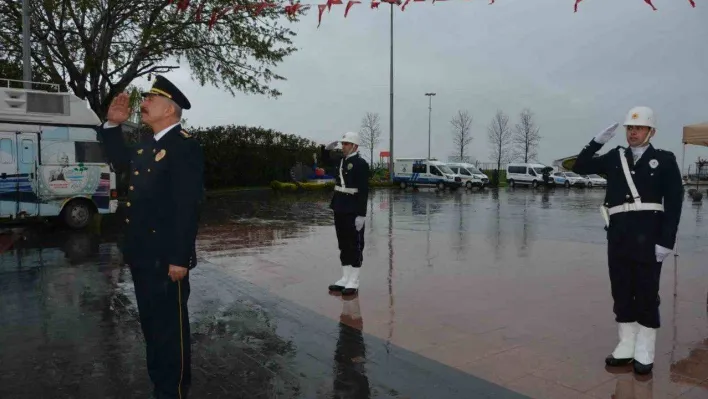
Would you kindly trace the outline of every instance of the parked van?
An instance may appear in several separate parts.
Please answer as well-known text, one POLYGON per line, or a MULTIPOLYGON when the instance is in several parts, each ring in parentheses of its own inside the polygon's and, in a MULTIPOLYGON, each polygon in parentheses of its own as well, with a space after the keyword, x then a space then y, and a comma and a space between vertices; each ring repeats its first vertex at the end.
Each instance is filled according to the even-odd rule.
POLYGON ((468 188, 477 187, 483 188, 489 184, 489 179, 487 175, 482 172, 473 165, 468 163, 447 163, 447 165, 450 169, 461 177, 463 185, 464 185, 468 188))
POLYGON ((104 159, 100 145, 97 140, 95 127, 100 124, 100 120, 84 101, 72 94, 30 89, 11 88, 12 83, 24 83, 0 79, 0 220, 5 221, 14 221, 47 216, 60 216, 69 227, 79 229, 88 226, 94 213, 114 213, 118 206, 116 186, 116 176, 104 159))
POLYGON ((456 176, 454 172, 444 163, 436 160, 430 160, 423 158, 397 158, 394 163, 394 174, 393 181, 399 184, 402 190, 409 186, 415 187, 418 186, 435 186, 441 190, 445 188, 455 189, 462 186, 462 180, 460 176, 456 176))
POLYGON ((517 185, 530 185, 533 187, 543 185, 543 169, 548 167, 544 165, 532 163, 511 163, 507 165, 506 172, 506 181, 511 187, 515 187, 517 185))

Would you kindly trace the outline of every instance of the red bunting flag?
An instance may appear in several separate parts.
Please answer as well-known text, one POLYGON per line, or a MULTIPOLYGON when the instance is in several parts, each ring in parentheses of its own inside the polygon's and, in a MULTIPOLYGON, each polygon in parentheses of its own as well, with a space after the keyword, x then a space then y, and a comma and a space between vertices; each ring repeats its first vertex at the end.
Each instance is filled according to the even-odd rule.
POLYGON ((351 0, 349 1, 348 1, 347 5, 346 5, 344 17, 346 18, 348 14, 349 11, 354 4, 360 4, 361 2, 362 1, 357 1, 351 0))
POLYGON ((405 0, 405 1, 402 6, 401 11, 405 11, 406 6, 408 5, 411 0, 405 0))
POLYGON ((289 4, 291 5, 285 6, 285 10, 286 14, 290 17, 294 17, 300 9, 302 6, 300 2, 293 4, 294 3, 289 4))
POLYGON ((651 6, 654 11, 657 11, 656 7, 653 6, 655 5, 653 5, 651 0, 644 0, 645 2, 646 3, 651 6))
POLYGON ((318 27, 317 25, 318 29, 321 23, 322 15, 324 11, 327 7, 327 4, 321 4, 319 5, 318 6, 319 11, 318 20, 318 27))
POLYGON ((690 5, 694 8, 696 7, 695 2, 694 0, 689 0, 690 5))
POLYGON ((331 6, 334 5, 339 5, 343 4, 342 0, 327 0, 327 4, 326 4, 328 8, 328 11, 331 11, 331 6))
POLYGON ((378 9, 378 7, 380 3, 381 2, 372 1, 371 4, 371 9, 378 9))
POLYGON ((212 12, 208 25, 208 29, 211 31, 217 19, 218 11, 217 9, 213 9, 212 12))
POLYGON ((206 0, 203 0, 198 6, 196 11, 196 15, 195 17, 197 22, 201 22, 201 16, 204 5, 204 1, 206 0))

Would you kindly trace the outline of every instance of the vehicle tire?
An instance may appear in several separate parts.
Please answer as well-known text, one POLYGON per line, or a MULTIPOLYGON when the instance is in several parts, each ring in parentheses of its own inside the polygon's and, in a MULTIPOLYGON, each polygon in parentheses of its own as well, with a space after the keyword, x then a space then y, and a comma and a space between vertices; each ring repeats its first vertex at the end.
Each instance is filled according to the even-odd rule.
POLYGON ((588 182, 587 184, 587 188, 592 188, 593 186, 592 182, 588 182))
POLYGON ((83 200, 73 200, 66 205, 62 211, 62 218, 64 222, 69 228, 77 230, 86 228, 90 223, 95 212, 95 211, 90 202, 83 200))
POLYGON ((564 185, 566 188, 570 188, 570 182, 566 180, 564 184, 564 185))
POLYGON ((510 187, 513 187, 511 188, 515 187, 515 182, 512 178, 510 181, 509 179, 509 183, 510 187))
POLYGON ((403 181, 402 180, 399 185, 401 189, 405 190, 407 187, 407 183, 403 181))
POLYGON ((438 190, 443 191, 445 188, 445 184, 442 182, 438 182, 436 186, 438 190))
POLYGON ((537 180, 533 180, 532 182, 532 186, 533 188, 537 188, 538 186, 538 182, 537 180))
POLYGON ((472 187, 472 183, 471 181, 467 181, 465 185, 467 189, 472 189, 473 185, 472 187))

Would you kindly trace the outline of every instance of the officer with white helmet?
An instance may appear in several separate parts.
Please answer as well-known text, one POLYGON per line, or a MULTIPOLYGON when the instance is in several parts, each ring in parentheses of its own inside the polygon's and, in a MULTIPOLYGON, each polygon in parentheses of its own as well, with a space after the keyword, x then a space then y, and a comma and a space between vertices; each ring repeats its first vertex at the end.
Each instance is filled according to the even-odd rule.
POLYGON ((343 273, 341 279, 328 287, 330 291, 340 292, 344 295, 352 295, 358 292, 360 268, 362 264, 364 244, 364 223, 367 210, 369 170, 369 164, 359 155, 358 148, 360 143, 359 134, 352 132, 348 132, 343 135, 342 139, 327 146, 327 151, 332 149, 340 142, 342 146, 343 157, 340 163, 334 192, 330 207, 334 212, 335 226, 340 252, 340 257, 343 273))
POLYGON ((606 360, 607 366, 620 366, 632 363, 636 374, 649 374, 653 367, 656 333, 660 325, 659 307, 660 301, 658 293, 662 263, 674 248, 683 200, 683 190, 681 174, 673 152, 656 149, 649 142, 656 132, 656 123, 653 111, 647 107, 635 107, 630 110, 624 124, 629 148, 617 147, 596 158, 595 153, 613 137, 618 124, 614 124, 597 135, 580 153, 573 168, 577 174, 605 174, 608 182, 604 204, 601 208, 606 224, 608 244, 608 263, 614 307, 619 334, 619 343, 606 360))

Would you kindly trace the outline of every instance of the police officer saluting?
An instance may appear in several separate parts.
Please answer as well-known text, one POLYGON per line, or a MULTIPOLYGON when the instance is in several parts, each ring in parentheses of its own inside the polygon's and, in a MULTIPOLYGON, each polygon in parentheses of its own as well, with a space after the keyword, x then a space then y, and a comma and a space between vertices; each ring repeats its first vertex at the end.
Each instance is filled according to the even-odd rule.
POLYGON ((608 366, 620 366, 632 363, 636 374, 648 374, 653 368, 656 334, 660 324, 659 306, 660 300, 658 293, 662 263, 674 248, 683 200, 683 190, 681 174, 673 153, 654 148, 649 142, 657 130, 653 111, 646 107, 635 107, 629 111, 625 123, 628 148, 618 147, 599 157, 594 157, 595 153, 613 137, 618 124, 614 124, 597 135, 580 153, 572 170, 579 174, 605 174, 608 182, 604 205, 601 209, 607 225, 608 259, 611 289, 619 335, 619 342, 612 354, 605 359, 608 366))
MULTIPOLYGON (((330 291, 340 292, 344 295, 352 295, 358 292, 359 284, 359 274, 363 259, 365 218, 367 210, 369 170, 368 163, 359 155, 358 150, 360 139, 357 133, 347 132, 340 141, 342 145, 343 157, 340 163, 335 189, 330 207, 334 212, 335 227, 340 251, 340 257, 343 274, 341 279, 328 287, 330 291)), ((326 149, 331 151, 338 142, 333 142, 326 149)))
POLYGON ((134 284, 141 325, 146 343, 148 373, 154 385, 154 397, 186 399, 191 380, 190 332, 187 305, 190 289, 188 271, 196 266, 195 238, 197 233, 198 207, 203 195, 203 156, 199 143, 180 127, 181 111, 191 107, 186 97, 169 81, 159 75, 149 93, 143 93, 144 99, 141 105, 142 122, 150 126, 154 133, 154 138, 133 148, 126 146, 120 125, 128 119, 130 112, 128 95, 122 92, 113 101, 108 111, 107 120, 98 130, 98 135, 111 164, 129 165, 131 175, 126 213, 123 252, 124 263, 130 267, 134 284))

